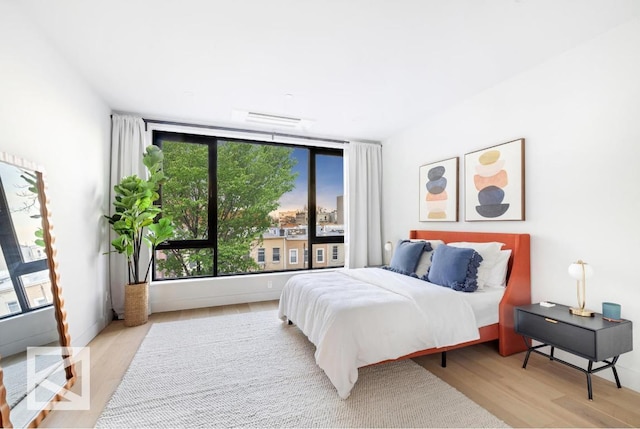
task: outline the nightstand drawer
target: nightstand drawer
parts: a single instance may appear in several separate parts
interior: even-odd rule
[[[560,348],[591,360],[596,360],[596,344],[594,331],[577,326],[568,324],[555,319],[534,314],[523,311],[518,311],[516,324],[518,333],[525,336]]]

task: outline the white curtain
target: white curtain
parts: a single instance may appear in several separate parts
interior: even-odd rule
[[[112,114],[112,121],[110,192],[110,214],[113,214],[113,208],[114,194],[113,187],[124,177],[136,174],[142,178],[146,177],[147,172],[142,162],[142,158],[147,142],[145,130],[145,124],[142,118],[133,116]],[[119,318],[124,318],[124,287],[128,280],[126,259],[124,255],[116,253],[109,253],[111,302],[113,309]],[[109,228],[110,234],[109,242],[115,238],[114,232]],[[110,243],[109,250],[113,250]]]
[[[350,268],[357,268],[369,265],[379,265],[383,264],[382,244],[381,211],[382,171],[381,146],[377,144],[350,142],[347,149],[348,165],[347,183],[348,195],[347,213],[348,219],[348,231],[345,244],[347,248],[346,266]]]

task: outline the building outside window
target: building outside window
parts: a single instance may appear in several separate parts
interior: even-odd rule
[[[323,257],[321,262],[308,260],[308,248],[331,245],[344,248],[343,177],[343,156],[341,149],[334,149],[161,131],[153,131],[153,143],[163,149],[165,172],[170,179],[161,187],[159,203],[163,206],[164,215],[172,218],[176,227],[175,238],[158,246],[154,263],[154,280],[232,275],[250,273],[322,268],[328,267]],[[344,266],[344,256],[332,262],[331,266]],[[283,263],[280,259],[281,250],[290,256]],[[305,254],[303,264],[298,259],[301,254]]]

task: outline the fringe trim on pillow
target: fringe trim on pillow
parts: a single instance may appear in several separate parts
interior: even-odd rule
[[[474,251],[467,268],[467,274],[464,282],[456,282],[451,285],[452,290],[467,292],[472,292],[476,291],[478,287],[477,280],[478,270],[479,266],[483,259],[481,255],[475,251]]]
[[[423,251],[425,252],[429,252],[433,251],[433,248],[430,241],[422,240],[418,240],[420,241],[413,241],[413,243],[420,242],[424,243]],[[410,241],[409,239],[408,241]]]

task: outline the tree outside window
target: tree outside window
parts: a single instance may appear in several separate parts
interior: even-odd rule
[[[342,201],[343,185],[342,151],[338,150],[259,142],[180,133],[154,131],[153,141],[163,149],[165,174],[170,178],[162,188],[160,201],[166,216],[171,216],[176,226],[176,236],[172,240],[157,247],[153,280],[227,275],[313,268],[313,263],[306,258],[307,249],[318,243],[333,243],[337,246],[344,246],[344,221]],[[280,264],[281,249],[289,253],[290,263]],[[305,253],[305,264],[298,264],[299,252]],[[337,261],[331,266],[341,266],[345,261]],[[291,262],[293,252],[296,263]]]

